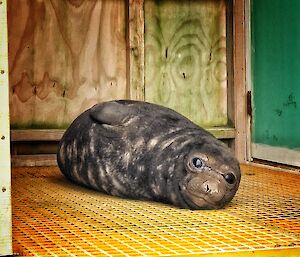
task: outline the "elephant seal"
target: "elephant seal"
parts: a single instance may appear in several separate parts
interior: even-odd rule
[[[58,164],[63,174],[72,181],[87,187],[112,195],[126,198],[158,201],[175,205],[182,208],[197,209],[216,209],[223,208],[234,196],[238,188],[241,175],[238,162],[227,146],[212,135],[175,111],[158,105],[144,102],[128,100],[119,100],[97,104],[77,117],[66,131],[61,139],[57,155]]]

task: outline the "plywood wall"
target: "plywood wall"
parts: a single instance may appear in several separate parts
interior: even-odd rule
[[[162,104],[180,112],[199,124],[209,127],[227,125],[227,78],[226,55],[226,11],[225,0],[192,0],[188,1],[170,0],[159,1],[145,0],[145,100],[152,102]]]
[[[128,94],[126,79],[126,0],[120,0],[63,0],[9,0],[8,5],[9,64],[10,74],[10,116],[12,127],[43,128],[58,128],[67,126],[79,113],[100,101],[118,98],[126,98]]]
[[[226,52],[226,11],[225,0],[192,0],[188,1],[170,0],[157,1],[147,0],[9,0],[8,7],[10,89],[10,114],[12,128],[62,128],[67,126],[78,114],[98,102],[112,99],[129,98],[144,100],[164,105],[174,109],[185,115],[197,123],[207,127],[227,125],[227,75]]]

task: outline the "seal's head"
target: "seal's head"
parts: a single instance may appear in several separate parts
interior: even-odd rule
[[[224,207],[234,196],[239,186],[241,175],[239,165],[228,148],[221,143],[216,146],[215,144],[205,144],[199,147],[199,146],[190,151],[183,159],[184,165],[182,165],[185,175],[179,186],[183,199],[190,208],[195,209],[218,209]]]

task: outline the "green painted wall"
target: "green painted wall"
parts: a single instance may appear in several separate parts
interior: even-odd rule
[[[226,52],[226,9],[225,0],[206,1],[208,0],[194,1],[165,0],[163,1],[145,0],[145,97],[146,101],[158,103],[176,110],[200,125],[208,127],[227,125],[227,75]]]
[[[252,33],[252,69],[253,91],[254,97],[253,102],[254,110],[253,141],[256,143],[293,148],[300,148],[300,0],[294,0],[284,1],[280,0],[252,0],[252,11],[251,15]]]

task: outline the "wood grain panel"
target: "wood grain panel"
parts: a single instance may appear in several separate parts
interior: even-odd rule
[[[9,0],[8,5],[9,51],[10,85],[10,99],[11,121],[12,127],[39,128],[57,128],[66,127],[79,113],[100,101],[118,98],[127,98],[126,79],[126,2],[122,0],[90,0],[86,1],[78,0]]]
[[[131,99],[140,100],[145,100],[144,95],[144,0],[129,0],[129,20],[128,18],[129,26],[129,43],[128,41],[130,52],[129,56],[130,62],[129,69],[128,73],[130,82],[130,95],[129,93]]]
[[[235,152],[236,156],[241,163],[245,163],[247,161],[247,126],[248,118],[247,114],[246,97],[247,93],[246,86],[246,42],[245,5],[245,1],[235,0],[233,2],[233,55],[234,85],[235,88],[234,93],[234,100],[233,98],[234,107],[235,119],[234,119],[236,131],[235,144]]]
[[[209,1],[205,0],[195,1],[161,1],[145,0],[145,99],[150,102],[159,103],[177,110],[197,123],[206,127],[227,125],[227,77],[226,54],[226,9],[225,0]]]

